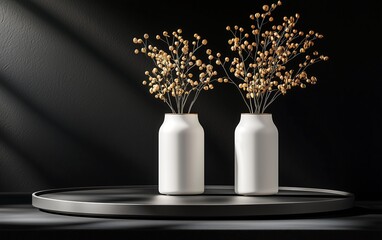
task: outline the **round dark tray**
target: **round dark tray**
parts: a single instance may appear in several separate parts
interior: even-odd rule
[[[279,194],[267,196],[240,196],[235,194],[232,186],[207,186],[204,194],[189,196],[171,196],[158,194],[157,186],[121,186],[117,187],[99,187],[79,188],[57,189],[40,191],[32,194],[32,203],[35,207],[48,212],[61,213],[73,215],[109,217],[144,217],[148,218],[159,217],[231,217],[279,215],[294,214],[317,213],[342,210],[352,207],[354,198],[352,194],[340,191],[322,189],[289,187],[280,187]]]

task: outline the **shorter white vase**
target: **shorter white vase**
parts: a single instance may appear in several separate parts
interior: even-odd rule
[[[174,195],[189,195],[202,194],[204,191],[204,131],[199,122],[197,114],[165,114],[165,119],[159,131],[159,191],[161,194]]]
[[[278,131],[272,119],[272,114],[241,114],[241,119],[235,130],[235,193],[242,195],[269,195],[276,194],[278,190]]]

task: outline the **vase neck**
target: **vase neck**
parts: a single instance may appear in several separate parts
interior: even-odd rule
[[[241,114],[241,118],[240,121],[243,122],[258,122],[265,123],[263,124],[269,123],[273,124],[272,114]]]
[[[198,119],[198,114],[165,114],[165,121],[180,121],[192,123],[193,122],[199,122]]]

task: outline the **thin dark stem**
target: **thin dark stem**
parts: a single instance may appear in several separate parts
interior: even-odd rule
[[[265,105],[265,108],[264,106],[263,111],[265,111],[270,105],[271,104],[277,99],[277,97],[281,95],[281,91],[277,91],[267,105]]]
[[[230,83],[234,85],[238,90],[242,98],[250,112],[253,112],[247,102],[241,90],[237,84],[232,80],[225,67],[225,63],[223,64],[221,64],[221,66],[226,76]]]

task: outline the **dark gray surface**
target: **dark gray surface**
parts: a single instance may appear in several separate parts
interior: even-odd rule
[[[232,186],[207,186],[204,194],[191,196],[171,196],[158,194],[157,186],[119,186],[115,187],[77,188],[48,190],[36,192],[32,196],[32,205],[46,211],[68,214],[79,215],[129,217],[133,216],[150,218],[155,217],[179,217],[183,218],[196,217],[238,217],[313,213],[336,211],[353,207],[353,195],[345,192],[323,189],[288,187],[280,187],[279,194],[267,196],[240,196],[235,194]]]
[[[311,240],[320,239],[382,239],[382,202],[357,202],[354,208],[342,211],[327,213],[264,217],[258,217],[227,219],[140,219],[97,218],[62,215],[44,212],[32,207],[30,194],[0,194],[0,239],[15,239],[108,239],[157,239],[161,237],[168,239],[217,239],[221,240],[230,239],[240,240],[247,239],[284,239],[307,239]]]
[[[7,229],[22,230],[29,229],[33,229],[37,230],[43,228],[47,230],[89,230],[93,229],[106,230],[121,230],[125,229],[136,230],[142,229],[151,230],[159,229],[174,230],[374,230],[382,231],[382,217],[381,212],[377,213],[367,212],[361,215],[355,214],[353,216],[343,212],[332,215],[306,215],[287,217],[240,219],[225,219],[221,220],[215,219],[211,220],[189,219],[185,219],[181,220],[177,219],[136,219],[98,218],[73,216],[54,214],[41,211],[29,205],[4,205],[0,207],[0,227],[2,230]],[[382,207],[381,202],[378,207]]]

